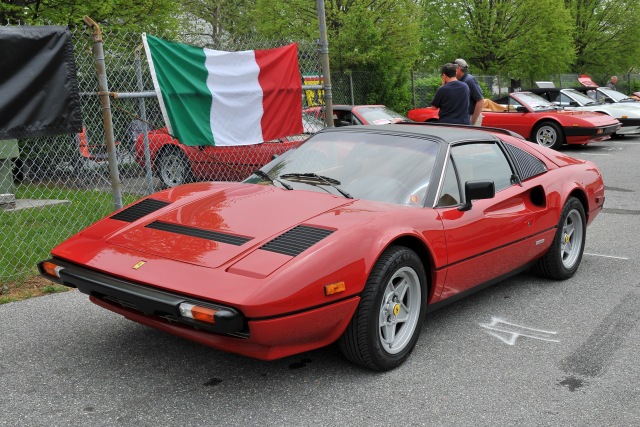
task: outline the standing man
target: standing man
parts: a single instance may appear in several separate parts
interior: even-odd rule
[[[456,75],[456,64],[448,63],[441,68],[442,76],[442,86],[437,90],[431,103],[433,109],[440,109],[439,114],[439,123],[462,124],[469,125],[470,123],[468,112],[469,106],[469,89],[467,85],[457,80]]]
[[[618,79],[617,76],[612,76],[610,80],[606,83],[606,87],[615,90],[617,90],[615,86],[615,83],[616,85]]]
[[[456,70],[456,76],[458,80],[467,84],[470,92],[469,107],[469,112],[471,125],[477,126],[481,126],[482,120],[482,109],[484,104],[484,100],[481,88],[475,77],[468,73],[468,65],[464,59],[457,59],[453,62],[458,66]]]

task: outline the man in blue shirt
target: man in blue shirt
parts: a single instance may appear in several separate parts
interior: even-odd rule
[[[456,77],[456,71],[457,65],[452,63],[447,63],[442,68],[442,86],[437,90],[431,103],[433,109],[440,109],[439,114],[439,123],[461,124],[470,125],[470,117],[468,113],[469,105],[469,87],[464,83],[459,81]]]
[[[456,70],[456,76],[458,80],[467,84],[470,90],[469,109],[470,121],[473,126],[481,126],[482,120],[482,109],[484,105],[484,100],[481,88],[475,77],[468,73],[468,65],[464,59],[457,59],[453,62],[458,66]]]

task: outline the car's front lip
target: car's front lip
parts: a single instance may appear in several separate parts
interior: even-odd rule
[[[596,137],[594,136],[601,137],[613,134],[620,128],[620,123],[610,125],[589,127],[578,126],[567,126],[563,127],[564,132],[567,137],[583,136]],[[602,132],[598,133],[598,129],[602,129]]]
[[[81,292],[111,304],[116,304],[126,308],[135,310],[146,315],[162,317],[170,321],[177,322],[206,331],[243,337],[248,337],[248,331],[245,318],[239,310],[227,306],[211,303],[175,293],[163,291],[103,274],[55,258],[50,260],[43,261],[38,264],[38,268],[42,276],[68,287],[76,288]],[[180,315],[179,305],[183,303],[188,303],[216,310],[214,317],[215,323],[207,323],[194,320]],[[60,272],[60,278],[51,277],[44,271],[42,266],[43,262],[51,262],[64,268]]]

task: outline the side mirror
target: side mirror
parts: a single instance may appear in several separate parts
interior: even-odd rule
[[[577,107],[579,106],[578,102],[574,101],[570,101],[569,105],[572,107]]]
[[[516,112],[523,113],[528,113],[529,111],[527,107],[523,106],[517,106],[516,108]]]
[[[614,103],[614,100],[610,98],[606,97],[608,98],[605,98],[605,103]]]
[[[472,206],[471,200],[489,199],[495,197],[495,188],[493,180],[479,180],[475,181],[469,181],[465,182],[465,204],[458,208],[459,211],[463,211],[470,210]]]

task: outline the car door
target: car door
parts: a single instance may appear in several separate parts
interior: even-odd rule
[[[530,189],[520,186],[515,178],[515,173],[504,152],[501,144],[495,141],[459,144],[452,146],[447,161],[445,175],[438,198],[437,209],[443,223],[447,248],[447,275],[440,299],[444,299],[501,276],[528,262],[533,242],[527,238],[533,235],[536,210],[530,206]],[[470,210],[460,210],[461,203],[465,202],[464,193],[464,182],[473,180],[494,180],[495,192],[494,198],[474,201]]]
[[[496,127],[509,130],[517,133],[525,138],[529,136],[531,129],[532,114],[528,108],[526,113],[520,112],[517,111],[517,107],[527,107],[510,95],[507,97],[508,101],[506,112],[496,112],[484,113],[483,126]]]

